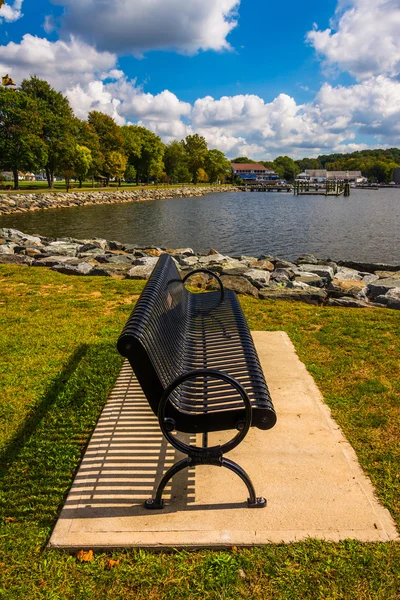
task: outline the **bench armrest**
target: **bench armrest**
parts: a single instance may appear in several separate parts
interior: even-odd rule
[[[224,297],[224,289],[223,284],[221,280],[217,274],[210,270],[205,268],[201,268],[194,270],[189,273],[182,279],[182,283],[185,284],[188,278],[197,273],[204,273],[213,276],[217,281],[219,285],[220,289],[220,301],[223,301]]]
[[[221,446],[215,446],[207,449],[210,454],[222,452],[225,453],[230,451],[240,443],[248,433],[252,420],[252,406],[248,395],[242,384],[233,377],[226,373],[215,369],[204,368],[189,371],[179,376],[171,382],[165,390],[161,398],[158,409],[158,417],[161,429],[164,435],[173,446],[184,453],[200,455],[205,452],[203,448],[199,449],[193,446],[189,446],[170,433],[174,430],[174,420],[165,417],[166,407],[168,403],[170,396],[174,390],[186,381],[203,376],[221,380],[229,384],[238,391],[244,403],[245,419],[241,424],[242,426],[237,434],[233,439]]]

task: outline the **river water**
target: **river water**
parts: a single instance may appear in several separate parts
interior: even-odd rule
[[[48,210],[0,217],[0,227],[12,227],[28,233],[57,237],[71,236],[80,239],[99,237],[143,246],[150,245],[173,248],[190,247],[196,252],[207,252],[211,247],[229,255],[242,254],[252,255],[271,254],[292,260],[308,251],[319,257],[346,260],[400,263],[400,189],[383,188],[377,191],[351,189],[351,197],[295,196],[291,193],[221,193],[192,198],[185,198]]]

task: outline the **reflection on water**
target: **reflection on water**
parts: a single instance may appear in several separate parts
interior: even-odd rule
[[[206,252],[212,247],[225,254],[247,254],[256,256],[269,253],[293,260],[303,252],[310,252],[320,257],[328,257],[338,260],[352,259],[362,261],[400,262],[400,189],[382,189],[377,191],[352,190],[350,198],[339,197],[307,196],[297,197],[290,193],[234,193],[212,194],[202,197],[164,200],[39,211],[15,216],[0,217],[0,227],[14,227],[25,232],[57,237],[68,236],[79,238],[103,237],[141,246],[150,245],[175,248],[189,246],[197,252]]]

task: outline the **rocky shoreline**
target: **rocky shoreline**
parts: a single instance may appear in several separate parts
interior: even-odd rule
[[[227,185],[208,186],[196,187],[192,186],[172,188],[152,188],[137,190],[119,190],[86,192],[80,191],[65,193],[58,192],[46,193],[0,194],[0,216],[39,210],[106,204],[111,204],[175,198],[192,197],[202,196],[209,193],[239,191],[236,187]]]
[[[67,238],[54,239],[37,235],[28,235],[14,229],[2,228],[0,232],[0,263],[45,267],[64,274],[86,276],[108,276],[121,279],[148,279],[160,255],[165,251],[173,257],[182,275],[198,268],[207,268],[219,274],[226,288],[261,299],[280,299],[300,301],[310,304],[364,308],[373,307],[400,309],[400,265],[393,265],[319,259],[308,253],[292,262],[267,254],[258,257],[244,256],[225,256],[212,249],[208,255],[197,254],[190,248],[173,249],[153,247],[141,248],[135,245],[97,238],[86,240]],[[195,274],[190,281],[191,285],[204,289],[215,289],[215,280],[204,274]]]

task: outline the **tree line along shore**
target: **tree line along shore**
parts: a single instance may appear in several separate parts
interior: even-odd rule
[[[164,184],[179,183],[205,183],[230,182],[232,177],[231,163],[220,149],[209,148],[205,138],[196,133],[166,144],[155,133],[139,125],[119,125],[109,116],[99,111],[90,111],[87,120],[78,119],[73,112],[67,97],[53,89],[46,81],[33,76],[28,79],[24,79],[17,90],[0,86],[0,171],[12,173],[15,189],[19,189],[19,172],[44,172],[49,190],[53,189],[57,177],[63,178],[68,192],[71,179],[78,181],[80,188],[87,179],[107,187],[111,180],[140,183],[155,182]],[[351,170],[360,170],[368,179],[388,184],[393,178],[393,173],[400,165],[400,148],[357,151],[349,154],[321,155],[317,158],[306,158],[295,160],[288,156],[279,156],[274,160],[259,160],[265,167],[272,168],[282,179],[293,181],[298,174],[306,169]],[[241,156],[231,160],[235,162],[256,163],[250,158]]]

